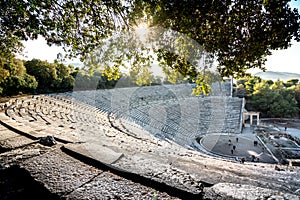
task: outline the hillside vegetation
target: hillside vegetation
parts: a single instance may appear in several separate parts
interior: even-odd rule
[[[106,71],[98,69],[91,72],[88,67],[81,68],[70,65],[66,65],[57,61],[51,63],[37,59],[33,59],[28,61],[18,59],[12,56],[13,57],[0,57],[0,97],[24,94],[35,94],[57,92],[63,92],[75,90],[85,90],[108,89],[114,88],[118,82],[117,87],[128,87],[148,85],[171,84],[182,83],[183,81],[188,82],[188,80],[184,80],[183,77],[174,77],[167,73],[165,78],[151,74],[153,73],[140,73],[139,71],[127,73],[128,74],[119,72],[117,74],[107,75]],[[216,79],[217,75],[214,73],[207,73],[209,77],[212,81]]]
[[[237,80],[236,86],[234,94],[240,97],[245,97],[246,101],[246,109],[249,111],[257,111],[261,112],[262,117],[290,118],[299,116],[300,100],[300,84],[298,79],[292,79],[285,82],[280,80],[275,81],[269,80],[264,80],[257,76],[253,76],[255,77],[245,78]]]

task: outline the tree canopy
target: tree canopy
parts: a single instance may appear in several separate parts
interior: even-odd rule
[[[265,56],[271,54],[270,50],[285,48],[289,47],[293,38],[299,41],[299,15],[296,9],[292,10],[289,5],[289,1],[267,0],[225,0],[203,1],[192,0],[186,1],[153,0],[146,3],[142,1],[137,2],[148,5],[155,26],[156,24],[175,30],[188,35],[200,44],[204,46],[207,51],[212,53],[216,56],[219,63],[219,70],[222,76],[244,75],[246,69],[257,67],[262,68],[266,59]]]
[[[21,46],[20,40],[37,39],[38,35],[43,36],[49,45],[63,45],[70,56],[83,56],[97,46],[101,45],[101,41],[106,38],[123,23],[121,18],[125,12],[120,4],[121,0],[87,0],[83,1],[67,0],[46,0],[42,1],[30,0],[4,0],[0,2],[0,35],[1,53],[17,52]]]
[[[0,5],[0,54],[6,56],[19,52],[22,45],[20,40],[35,39],[40,35],[44,37],[49,45],[62,45],[70,56],[80,57],[84,60],[91,52],[102,47],[110,36],[120,33],[130,35],[139,25],[145,23],[147,27],[162,28],[184,34],[203,47],[206,52],[218,61],[218,70],[221,76],[244,76],[247,69],[256,68],[264,69],[264,64],[266,60],[266,56],[271,54],[271,50],[289,48],[293,39],[300,42],[299,14],[297,9],[292,9],[289,4],[290,0],[219,0],[209,1],[187,0],[84,0],[47,0],[43,1],[29,0],[1,0]],[[183,44],[178,43],[182,50],[177,52],[159,48],[153,48],[152,53],[157,54],[160,64],[169,68],[168,72],[174,70],[197,83],[206,90],[205,72],[209,66],[204,66],[199,69],[186,57],[182,55],[184,51],[195,51],[196,46]],[[135,51],[131,48],[124,50],[126,43],[121,47],[123,55],[119,55],[114,61],[103,67],[107,74],[115,79],[119,77],[116,73],[121,73],[118,69],[122,64],[120,60],[127,59],[139,65],[138,71],[142,71],[149,75],[145,63],[152,59],[149,55],[140,56],[150,47],[136,45]],[[158,41],[160,44],[170,40],[168,31],[159,35],[163,40]],[[137,78],[138,82],[144,78]],[[120,45],[114,43],[113,47]],[[179,35],[176,40],[180,39]]]
[[[0,57],[0,97],[5,96],[24,94],[49,93],[50,92],[63,92],[77,90],[110,89],[116,87],[132,87],[141,86],[140,82],[136,80],[136,74],[130,76],[130,74],[121,73],[115,81],[112,77],[105,76],[107,75],[99,70],[92,74],[87,70],[78,68],[74,68],[74,66],[61,63],[55,61],[51,63],[37,59],[34,59],[27,61],[14,58],[6,59]],[[153,85],[162,84],[160,83],[168,84],[172,83],[168,80],[165,80],[161,77],[151,75],[147,81]],[[217,75],[211,74],[212,78]]]
[[[34,76],[29,75],[26,71],[24,64],[21,60],[13,58],[8,60],[0,57],[0,97],[2,95],[1,94],[12,95],[22,93],[27,93],[31,92],[36,89],[38,84]]]

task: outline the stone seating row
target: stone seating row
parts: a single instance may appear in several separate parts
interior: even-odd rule
[[[49,96],[45,95],[39,95],[31,98],[27,97],[23,97],[17,101],[14,101],[13,104],[6,109],[5,112],[6,117],[12,120],[7,121],[13,123],[18,123],[22,126],[26,126],[26,131],[33,132],[39,132],[45,134],[62,135],[62,134],[66,135],[70,134],[74,135],[76,128],[86,130],[93,128],[97,130],[99,125],[108,126],[110,127],[109,121],[102,111],[91,106],[89,106],[79,102],[75,102],[71,100],[61,96],[57,96],[53,95]]]
[[[11,99],[6,102],[0,103],[0,111],[3,111],[4,110],[13,104],[15,100],[13,99]]]
[[[230,82],[215,82],[211,84],[211,94],[209,95],[214,96],[231,96],[232,87]]]
[[[202,110],[205,114],[199,116],[195,113],[191,112],[189,117],[185,109],[181,110],[183,112],[178,112],[178,109],[168,109],[168,107],[164,107],[161,109],[167,109],[167,119],[163,123],[167,124],[162,127],[160,135],[161,134],[167,134],[173,136],[175,133],[178,137],[185,136],[187,140],[190,138],[194,138],[196,134],[206,134],[210,132],[214,133],[219,132],[235,132],[235,133],[239,132],[239,120],[241,116],[238,110],[234,119],[232,114],[225,113],[225,115],[218,118],[219,110],[217,111],[215,116],[211,116],[210,110]],[[149,125],[147,127],[150,132],[157,132],[157,127],[161,127],[161,122],[156,122],[163,110],[154,112],[151,112],[151,120],[149,120],[149,116],[147,116],[148,111],[145,105],[143,108],[144,112],[131,112],[133,121],[142,125]],[[191,126],[197,124],[198,122],[198,128]],[[149,127],[152,127],[156,130],[150,130]],[[231,113],[231,110],[227,110],[227,112]],[[141,114],[147,115],[142,117]],[[192,130],[195,133],[191,133]],[[152,122],[149,124],[148,122]],[[225,110],[226,108],[222,109]],[[236,102],[239,103],[239,101]]]
[[[228,97],[192,97],[186,94],[185,98],[174,98],[171,94],[169,101],[165,101],[160,98],[154,98],[149,94],[153,94],[157,95],[161,93],[166,96],[170,89],[160,90],[158,86],[153,87],[136,92],[136,88],[117,89],[110,91],[86,91],[73,95],[79,100],[97,107],[104,112],[110,115],[114,115],[116,119],[123,117],[136,123],[141,126],[145,126],[148,131],[154,134],[168,134],[170,137],[176,135],[182,135],[190,138],[196,134],[203,134],[219,132],[239,132],[239,126],[241,114],[241,100],[239,99]],[[167,112],[168,120],[165,122],[161,122],[157,120],[162,112]],[[176,105],[176,101],[180,103],[179,108],[174,107],[170,108],[165,105]],[[108,98],[104,98],[106,94],[110,94]],[[151,116],[147,115],[148,112],[152,112]],[[198,105],[196,110],[193,104]],[[157,106],[162,109],[157,110]],[[113,100],[112,98],[116,98],[118,100]],[[198,114],[194,112],[198,110]],[[186,118],[189,120],[181,120]],[[196,126],[192,126],[195,124],[199,124]],[[144,98],[143,101],[139,98]],[[154,88],[154,91],[150,91]]]
[[[111,91],[107,90],[91,91],[77,91],[72,94],[76,99],[80,99],[89,104],[95,104],[95,101],[99,101],[108,102],[108,104],[124,100],[130,103],[137,104],[137,102],[150,102],[159,100],[165,100],[173,98],[177,98],[176,96],[168,87],[173,88],[170,86],[167,87],[163,86],[152,86],[151,88],[147,87],[123,88],[122,89],[118,88]],[[190,97],[191,93],[191,86],[183,86],[185,89],[189,87],[189,89],[185,91],[185,97]],[[109,97],[105,99],[104,97],[107,97]]]

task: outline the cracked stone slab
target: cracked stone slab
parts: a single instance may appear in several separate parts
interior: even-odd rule
[[[138,174],[146,178],[156,181],[160,183],[164,183],[172,187],[195,194],[199,194],[202,193],[202,188],[203,186],[201,181],[191,174],[178,168],[174,167],[168,162],[162,158],[145,156],[144,157],[133,155],[129,158],[125,157],[118,162],[112,165],[118,168],[134,173]]]
[[[90,143],[88,144],[81,143],[83,144],[68,144],[64,145],[64,148],[68,149],[69,151],[77,153],[89,158],[91,158],[106,164],[112,164],[116,162],[123,157],[123,153],[120,153],[113,150],[109,148],[102,145]]]
[[[58,149],[27,160],[22,164],[22,167],[29,171],[32,177],[36,180],[40,182],[51,192],[56,194],[60,196],[67,194],[71,192],[77,188],[88,182],[103,171],[101,171],[93,167],[87,165],[65,154],[59,149]]]
[[[280,200],[299,200],[300,196],[292,194],[280,192],[280,191],[269,189],[247,185],[236,184],[228,183],[219,183],[207,189],[204,196],[204,199],[226,200],[228,199],[239,200],[265,199]]]
[[[65,198],[70,199],[100,199],[98,198],[105,199],[147,199],[151,200],[156,199],[179,199],[174,197],[173,197],[164,192],[155,191],[154,189],[144,186],[138,183],[133,182],[107,172],[105,172],[96,177],[90,182],[77,189]]]

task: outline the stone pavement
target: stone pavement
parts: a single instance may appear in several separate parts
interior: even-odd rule
[[[178,199],[163,192],[161,192],[149,187],[128,180],[116,175],[84,163],[66,154],[61,150],[62,144],[58,144],[53,147],[47,147],[40,144],[33,140],[15,134],[15,133],[0,126],[0,138],[1,144],[5,144],[9,141],[17,141],[10,144],[9,149],[5,147],[5,151],[0,154],[0,186],[2,186],[0,190],[0,199],[92,199],[153,199],[157,198],[162,199]],[[19,141],[11,139],[17,137]],[[26,142],[22,142],[24,139]]]

